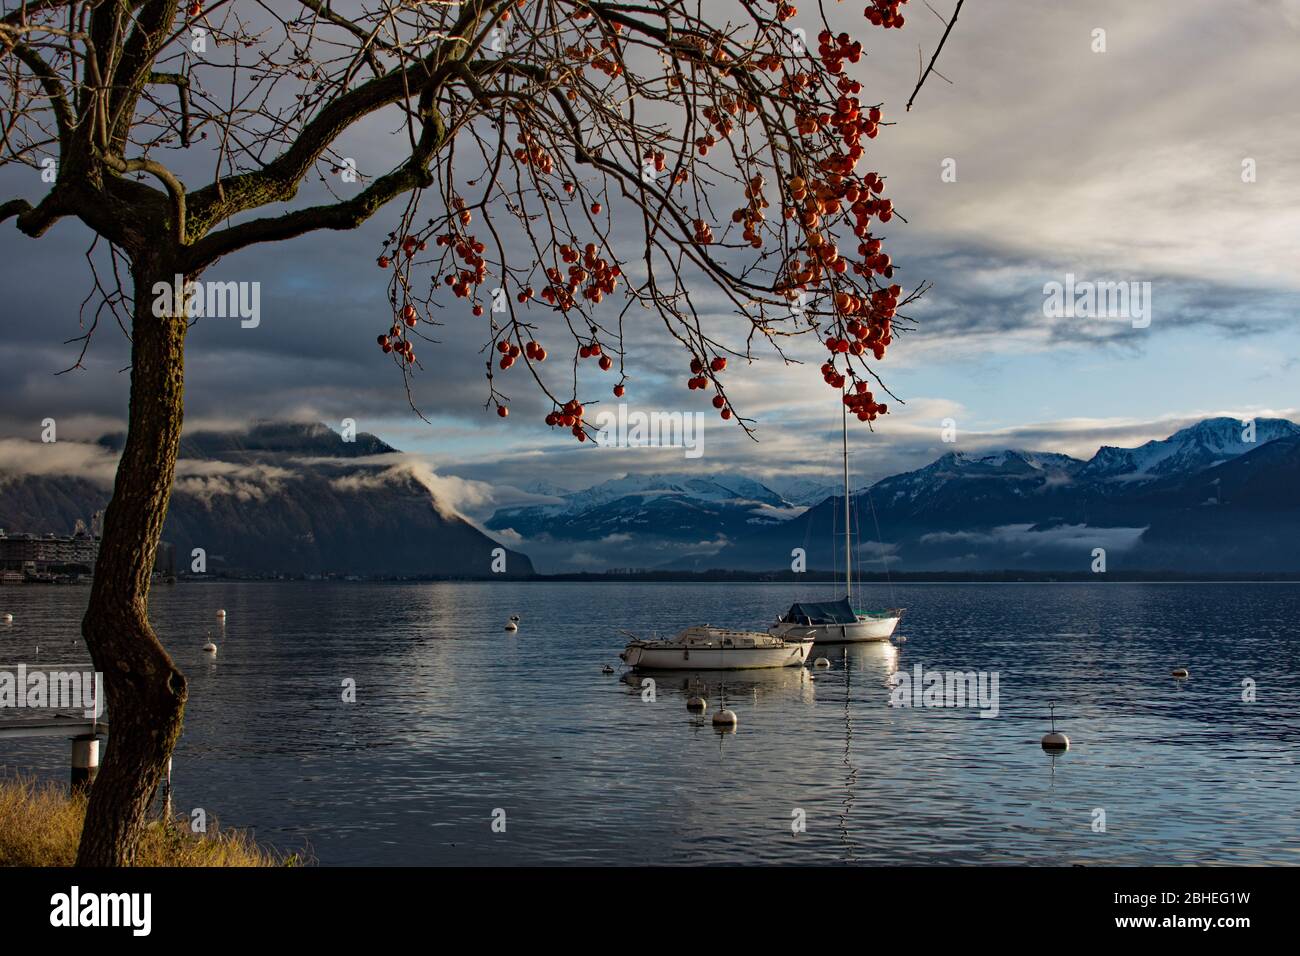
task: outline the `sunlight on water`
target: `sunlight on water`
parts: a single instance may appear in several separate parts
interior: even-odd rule
[[[902,647],[817,648],[831,667],[701,675],[710,706],[703,719],[686,711],[692,674],[655,674],[655,700],[644,701],[640,678],[601,674],[603,664],[619,667],[620,629],[666,636],[694,622],[762,629],[795,598],[830,597],[785,585],[501,583],[486,584],[192,584],[156,588],[152,600],[157,631],[192,680],[186,730],[173,765],[176,809],[196,808],[289,850],[308,844],[322,864],[991,863],[1295,863],[1300,849],[1296,622],[1300,620],[1300,586],[1255,584],[920,584],[867,590],[865,605],[905,605]],[[85,662],[77,632],[87,590],[29,586],[0,592],[16,623],[0,629],[0,668]],[[976,709],[890,707],[891,673],[935,670],[998,672],[999,716],[983,720]],[[32,771],[62,780],[67,774],[67,742],[53,739],[0,740],[0,773]],[[1054,758],[1040,749],[1051,702],[1072,749]],[[718,734],[709,721],[724,695],[740,720],[736,733]],[[209,631],[221,649],[215,661],[201,653]],[[1254,679],[1258,701],[1242,702],[1244,678]],[[346,678],[356,680],[357,703],[342,702]],[[506,810],[506,832],[491,830],[496,808]],[[523,618],[517,635],[502,630],[512,612]],[[1093,832],[1097,809],[1105,810],[1106,832]],[[792,833],[793,814],[802,810],[807,829]],[[1187,682],[1169,676],[1176,665],[1190,668]]]

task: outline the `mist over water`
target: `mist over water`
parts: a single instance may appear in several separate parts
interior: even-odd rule
[[[817,648],[832,667],[706,675],[709,715],[725,702],[740,718],[737,733],[721,735],[686,710],[687,675],[656,673],[656,701],[644,702],[639,679],[602,674],[626,641],[620,630],[664,636],[695,622],[762,629],[794,599],[830,598],[830,585],[580,583],[223,583],[156,586],[151,597],[154,625],[191,681],[185,732],[173,762],[175,810],[197,809],[288,851],[306,846],[321,864],[653,864],[716,863],[1028,864],[1295,863],[1300,845],[1300,777],[1295,760],[1300,721],[1297,642],[1300,584],[917,584],[865,587],[860,607],[906,606],[902,647]],[[0,589],[0,606],[17,620],[0,631],[0,668],[86,663],[78,632],[86,589],[30,586]],[[978,709],[891,708],[889,675],[920,664],[926,669],[999,673],[999,716],[980,720]],[[30,772],[65,781],[69,744],[60,738],[0,740],[0,773]],[[1051,702],[1072,749],[1054,759],[1039,748]],[[220,650],[214,661],[201,652],[209,631]],[[1245,678],[1255,681],[1256,703],[1241,700]],[[506,832],[491,830],[497,808],[506,810]],[[806,832],[791,833],[795,810],[806,814]],[[348,678],[356,681],[356,704],[341,699]],[[523,618],[517,635],[502,629],[515,612]],[[1105,810],[1106,832],[1092,830],[1098,808]],[[1187,682],[1169,676],[1180,665],[1191,670]]]

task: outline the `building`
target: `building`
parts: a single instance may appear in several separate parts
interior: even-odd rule
[[[98,538],[86,531],[79,521],[77,531],[71,535],[63,536],[52,534],[41,535],[26,533],[10,534],[0,528],[0,581],[9,582],[16,580],[15,575],[35,575],[91,573],[97,559],[100,542]]]

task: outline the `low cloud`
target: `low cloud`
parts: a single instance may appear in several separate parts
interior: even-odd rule
[[[27,476],[69,476],[83,478],[103,488],[111,489],[117,466],[118,454],[99,445],[74,441],[58,441],[49,443],[4,437],[0,442],[0,483],[7,478]]]
[[[1041,549],[1078,551],[1086,553],[1097,547],[1117,551],[1129,550],[1137,544],[1146,527],[1137,528],[1115,527],[1104,528],[1085,525],[1063,525],[1047,528],[1039,528],[1031,524],[1014,524],[995,527],[986,531],[935,532],[923,535],[919,540],[923,544],[937,544],[964,543],[997,547],[1023,548],[1025,557]]]

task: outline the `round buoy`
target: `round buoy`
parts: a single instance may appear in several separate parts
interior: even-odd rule
[[[218,649],[216,644],[210,641],[202,647],[204,652],[213,656],[216,656]]]
[[[4,624],[9,624],[13,623],[14,619],[13,614],[5,612],[2,619]]]
[[[687,710],[695,712],[704,712],[707,708],[707,702],[704,698],[697,696],[692,696],[686,701]]]
[[[719,711],[713,715],[712,722],[714,726],[730,727],[734,728],[737,724],[737,717],[734,711],[727,709]]]
[[[1181,668],[1175,668],[1172,672],[1172,676],[1177,679],[1186,679],[1190,677],[1188,669],[1179,667]]]
[[[227,619],[227,612],[223,609],[219,609],[216,613],[216,617],[221,620]]]
[[[814,667],[830,667],[830,662],[827,658],[823,657],[818,657],[814,662]]]
[[[612,666],[605,664],[602,669],[602,673],[607,674],[614,674],[614,668],[610,667]]]
[[[513,621],[508,621],[504,628],[505,631],[510,632],[514,632],[518,630],[517,624]]]
[[[897,641],[899,644],[908,642],[906,636],[900,635],[897,637]]]
[[[1062,752],[1069,749],[1070,743],[1068,736],[1060,732],[1052,731],[1042,737],[1041,744],[1042,748],[1046,751],[1053,752]]]

